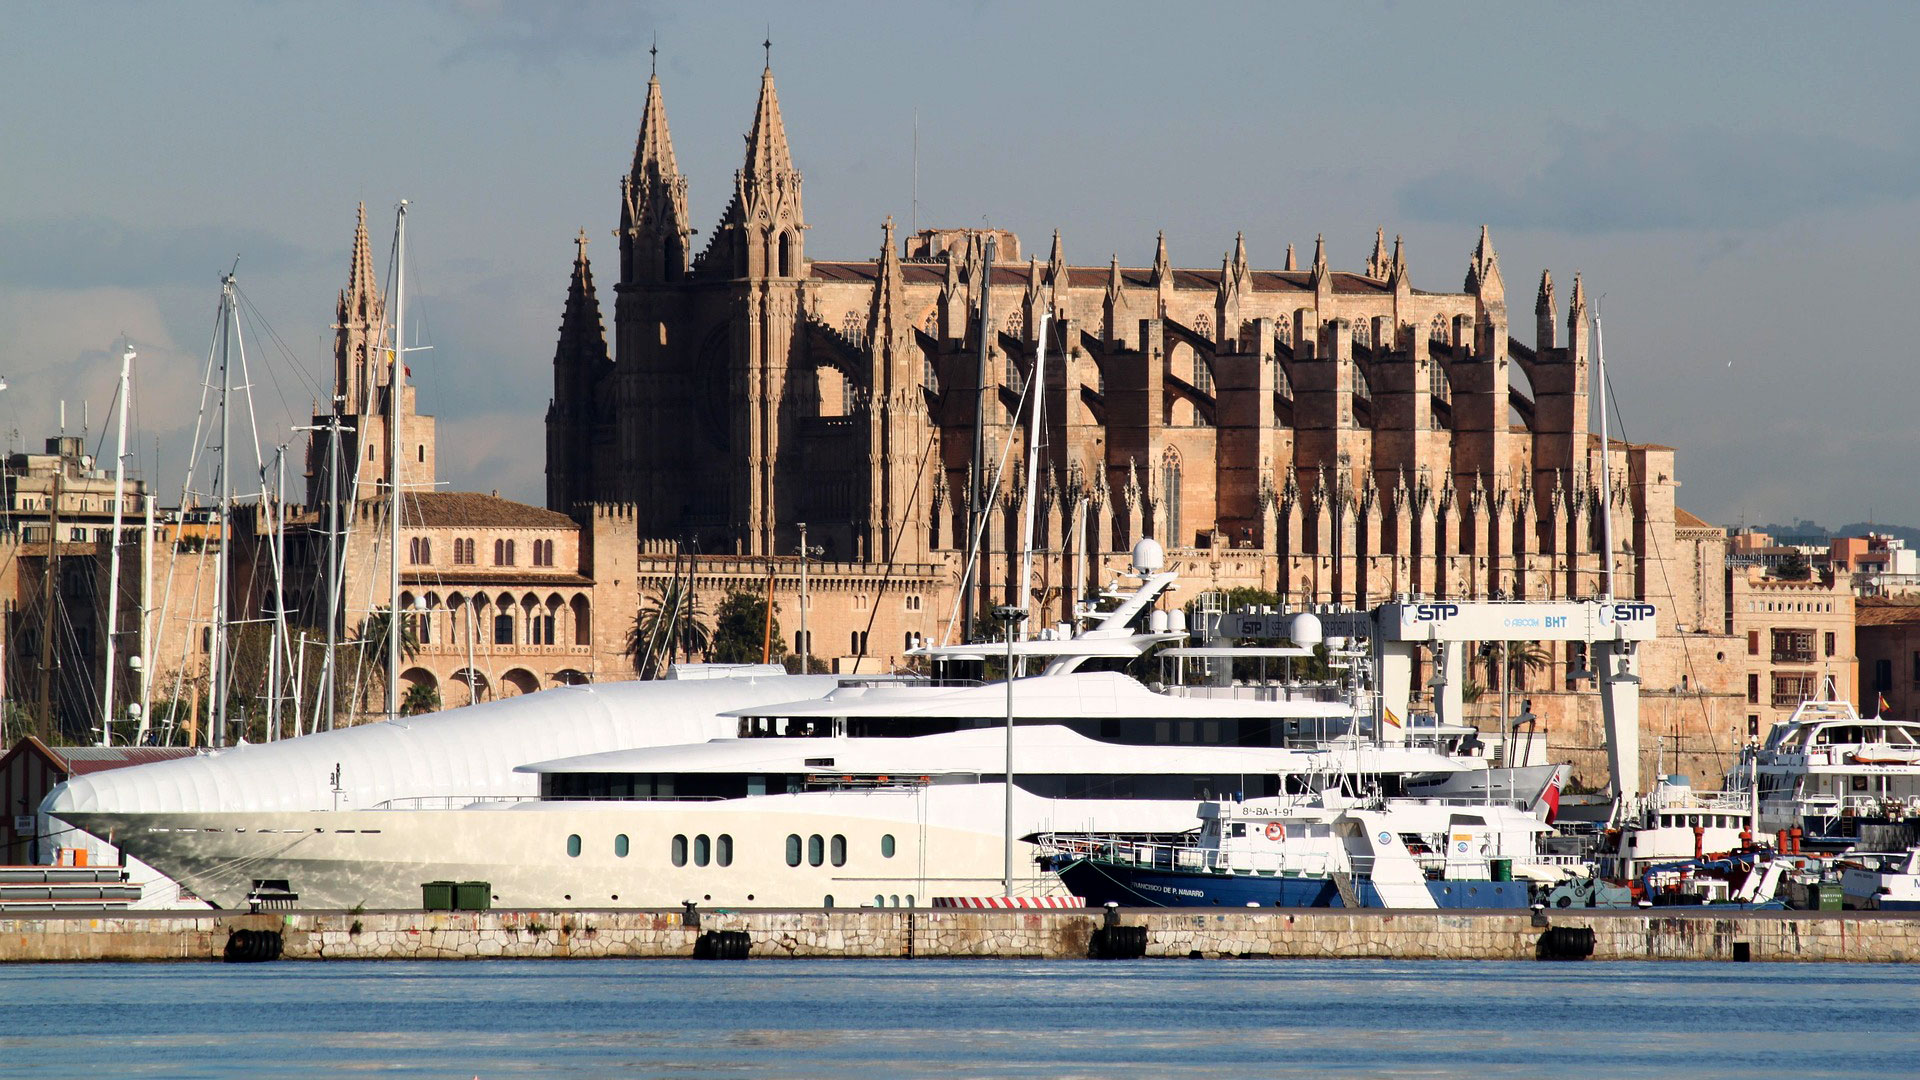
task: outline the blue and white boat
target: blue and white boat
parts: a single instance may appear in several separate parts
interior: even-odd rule
[[[1274,799],[1201,804],[1201,829],[1173,838],[1116,839],[1109,837],[1052,835],[1043,842],[1045,864],[1090,905],[1220,907],[1454,909],[1517,909],[1529,906],[1531,881],[1557,881],[1579,872],[1573,859],[1537,854],[1538,836],[1549,829],[1531,809],[1496,803],[1469,804],[1450,800],[1363,800],[1344,806],[1332,798],[1305,803]]]

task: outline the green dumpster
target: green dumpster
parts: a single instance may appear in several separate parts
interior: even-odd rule
[[[1512,880],[1512,858],[1497,858],[1490,860],[1491,880],[1498,882],[1507,882]]]
[[[464,911],[490,911],[491,901],[491,887],[489,882],[479,881],[459,882],[454,888],[454,909]]]
[[[429,911],[455,910],[455,883],[448,881],[423,882],[422,889],[422,909]]]

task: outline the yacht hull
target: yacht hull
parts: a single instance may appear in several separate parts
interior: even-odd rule
[[[1327,875],[1275,876],[1174,871],[1110,863],[1093,859],[1077,859],[1056,870],[1069,891],[1086,899],[1089,906],[1100,906],[1110,902],[1125,906],[1202,907],[1347,908],[1337,881]],[[1439,880],[1424,883],[1435,907],[1443,909],[1515,909],[1528,907],[1529,889],[1527,882],[1478,880]],[[1387,907],[1371,879],[1354,877],[1350,887],[1364,909]]]

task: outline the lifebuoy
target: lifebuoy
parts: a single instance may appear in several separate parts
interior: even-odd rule
[[[1274,822],[1267,825],[1265,831],[1266,837],[1271,841],[1280,841],[1284,835],[1284,828],[1280,823]]]

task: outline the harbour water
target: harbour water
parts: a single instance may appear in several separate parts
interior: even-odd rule
[[[880,960],[556,960],[552,961],[72,964],[0,967],[0,1077],[309,1077],[365,1072],[388,1077],[1204,1077],[1662,1077],[1792,1076],[1910,1075],[1920,1055],[1920,969],[1900,965],[1426,962],[1266,960],[1089,962]]]

